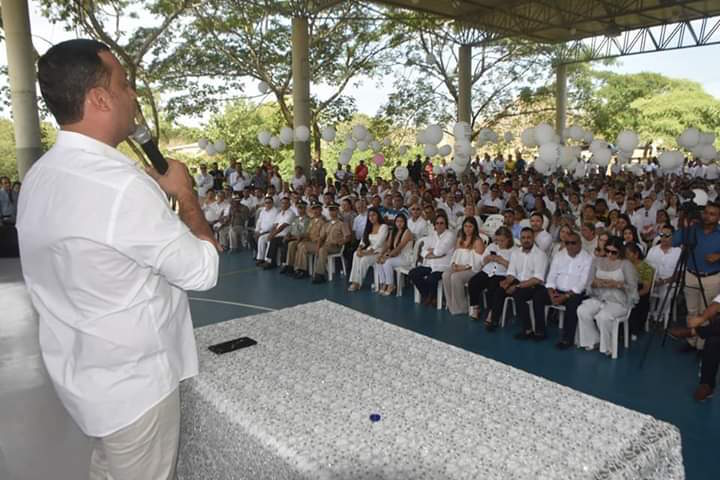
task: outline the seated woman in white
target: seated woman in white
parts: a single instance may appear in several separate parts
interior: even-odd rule
[[[455,251],[452,256],[449,270],[445,271],[442,276],[443,289],[448,309],[452,315],[455,315],[468,312],[468,300],[464,285],[482,268],[482,254],[485,247],[484,242],[478,237],[478,224],[473,216],[464,219],[457,239]]]
[[[394,220],[394,225],[391,233],[388,237],[383,251],[376,261],[374,268],[377,273],[378,285],[377,293],[387,296],[391,295],[395,289],[394,279],[395,277],[394,269],[398,267],[408,267],[412,265],[413,245],[413,235],[408,227],[406,217],[402,214],[398,214]]]
[[[388,234],[388,227],[384,223],[381,215],[378,209],[373,207],[368,210],[366,227],[361,241],[358,248],[354,254],[352,267],[350,275],[350,285],[347,291],[355,291],[359,289],[366,275],[369,268],[374,265],[382,250]]]
[[[600,352],[610,355],[612,347],[611,340],[612,332],[616,322],[628,313],[634,304],[638,302],[637,279],[637,272],[634,266],[624,258],[624,246],[622,240],[618,237],[611,237],[604,248],[607,257],[601,258],[596,257],[593,261],[586,290],[589,297],[581,303],[577,310],[578,324],[579,346],[592,350],[599,344]]]

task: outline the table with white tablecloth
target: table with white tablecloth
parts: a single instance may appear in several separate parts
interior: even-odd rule
[[[679,429],[672,425],[579,392],[525,372],[395,326],[326,300],[220,323],[196,330],[202,373],[181,384],[182,423],[178,473],[182,480],[197,479],[519,479],[683,479],[684,473]],[[246,335],[256,340],[258,345],[217,356],[207,350],[208,345]]]

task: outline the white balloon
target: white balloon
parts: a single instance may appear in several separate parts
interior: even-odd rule
[[[360,151],[366,151],[368,148],[368,142],[364,140],[359,140],[357,143],[357,149]]]
[[[456,156],[468,156],[472,154],[472,147],[469,141],[462,141],[455,143],[454,150]]]
[[[287,145],[293,143],[294,133],[292,128],[287,126],[285,126],[280,129],[279,137],[282,144]]]
[[[258,91],[259,89],[260,93],[265,94],[269,92],[270,91],[270,87],[268,83],[264,81],[260,81],[258,84]]]
[[[441,166],[437,165],[435,165],[434,167],[433,165],[433,170],[432,170],[434,175],[439,175],[443,173],[443,170]]]
[[[537,144],[541,146],[547,143],[552,142],[555,134],[553,127],[546,123],[541,123],[535,127],[535,137]]]
[[[408,149],[408,147],[404,145],[402,145],[398,148],[398,152],[400,155],[404,155],[407,153]]]
[[[272,149],[279,149],[282,143],[279,137],[275,136],[272,136],[269,141],[269,144]]]
[[[537,141],[535,137],[535,129],[531,127],[524,129],[521,135],[521,141],[524,146],[528,147],[532,147],[537,146]]]
[[[577,179],[581,178],[585,176],[586,168],[586,163],[582,161],[578,161],[575,166],[575,167],[573,171],[573,177]]]
[[[575,124],[569,128],[570,139],[571,138],[577,141],[583,139],[584,133],[583,129],[579,126]]]
[[[541,145],[539,149],[538,158],[544,163],[551,167],[555,166],[559,161],[561,152],[559,144],[555,143],[546,143]]]
[[[561,148],[560,160],[560,164],[565,167],[569,167],[572,163],[576,161],[577,156],[576,155],[576,147],[566,145]]]
[[[432,144],[426,144],[424,148],[424,152],[425,156],[429,156],[430,157],[434,156],[438,154],[438,148],[436,145]]]
[[[676,157],[672,151],[663,151],[658,157],[658,162],[661,168],[665,170],[670,170],[676,168]]]
[[[452,172],[454,173],[456,177],[461,175],[465,170],[465,166],[462,166],[456,163],[452,163],[446,167],[446,173]]]
[[[638,145],[639,141],[638,135],[634,132],[629,130],[623,130],[617,135],[616,143],[620,150],[627,152],[633,152]]]
[[[224,140],[220,139],[213,144],[214,148],[217,153],[223,153],[226,149],[226,143]]]
[[[513,138],[513,134],[510,132],[508,131],[504,133],[503,137],[505,142],[509,143],[512,142]]]
[[[438,148],[438,153],[439,155],[444,157],[450,155],[452,148],[448,145],[444,145]]]
[[[333,141],[336,137],[336,131],[333,127],[329,126],[327,126],[322,129],[321,133],[321,137],[327,142],[329,142]]]
[[[258,139],[261,144],[266,146],[269,145],[272,135],[270,132],[266,131],[262,131],[258,132]]]
[[[604,149],[600,149],[593,151],[592,158],[592,163],[593,163],[601,167],[607,167],[610,161],[612,153],[608,147]]]
[[[699,143],[700,139],[700,133],[698,129],[693,127],[687,127],[679,137],[678,142],[682,146],[686,148],[691,148],[695,146]]]
[[[442,140],[443,134],[442,128],[438,125],[433,124],[428,126],[425,130],[424,138],[426,144],[431,144],[436,145]]]
[[[716,138],[716,134],[713,132],[704,132],[699,134],[699,144],[712,144],[714,143]]]
[[[416,133],[416,143],[419,144],[423,144],[427,143],[426,140],[425,136],[425,132],[426,131],[422,130]]]
[[[589,131],[585,131],[584,133],[583,131],[583,141],[588,144],[591,144],[593,141],[593,133]]]
[[[400,166],[395,169],[394,175],[395,173],[395,178],[400,181],[404,181],[408,178],[409,174],[409,172],[407,168],[402,166]]]
[[[675,168],[679,168],[683,166],[684,164],[685,159],[685,155],[680,151],[673,151],[673,156]]]
[[[353,154],[353,149],[347,148],[345,148],[345,149],[341,151],[339,158],[339,163],[343,165],[344,165],[348,164]]]
[[[464,171],[465,167],[470,163],[470,156],[468,155],[460,154],[456,154],[453,163],[462,169],[461,170],[460,172]]]
[[[708,164],[717,158],[717,152],[714,146],[710,144],[705,144],[701,146],[700,154],[700,158],[703,164]]]
[[[208,144],[205,149],[207,155],[212,156],[216,154],[217,153],[215,148],[213,144]]]
[[[209,142],[206,138],[202,138],[197,141],[197,144],[199,148],[204,150],[207,146]]]
[[[352,151],[354,151],[357,147],[358,149],[358,142],[357,142],[351,138],[348,138],[346,141],[346,147]]]
[[[300,142],[307,142],[310,137],[310,131],[308,127],[302,125],[294,128],[294,140]]]
[[[604,140],[600,139],[596,139],[591,142],[589,149],[593,154],[597,151],[599,151],[608,150],[609,146],[609,144]]]
[[[367,128],[363,125],[355,125],[352,129],[352,135],[355,140],[361,140],[365,139],[368,133]]]
[[[552,168],[552,167],[542,160],[543,159],[537,158],[532,164],[533,168],[539,173],[543,175],[545,175],[549,174]]]
[[[617,153],[617,158],[619,163],[627,163],[632,157],[632,152],[625,151],[620,149]]]
[[[372,153],[376,153],[380,152],[382,146],[381,145],[377,140],[372,140],[369,145],[371,150],[374,152]]]

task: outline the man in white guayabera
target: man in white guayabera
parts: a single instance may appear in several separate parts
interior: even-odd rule
[[[218,272],[218,246],[194,194],[190,176],[184,164],[168,158],[169,170],[162,176],[151,168],[144,172],[115,148],[132,133],[137,96],[129,84],[123,67],[104,44],[91,40],[72,40],[54,46],[38,61],[38,78],[44,100],[60,126],[55,145],[35,163],[24,179],[17,224],[23,273],[33,303],[39,314],[39,339],[43,359],[60,400],[83,432],[94,439],[90,470],[90,479],[153,480],[174,478],[179,434],[179,382],[198,373],[197,355],[186,290],[206,290],[216,285]],[[166,194],[177,198],[179,215],[170,209]]]

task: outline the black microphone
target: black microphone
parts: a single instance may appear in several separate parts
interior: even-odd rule
[[[134,141],[140,145],[157,172],[164,176],[168,169],[168,163],[153,141],[152,136],[148,128],[143,125],[139,125],[131,136]]]

